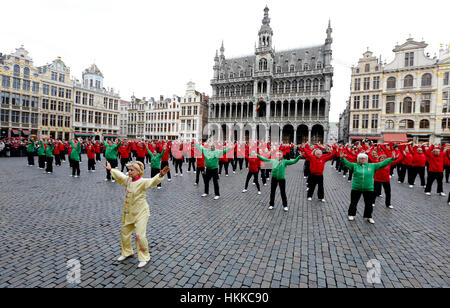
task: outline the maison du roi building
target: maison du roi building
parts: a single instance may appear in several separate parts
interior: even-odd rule
[[[326,32],[325,44],[316,46],[282,51],[275,51],[273,44],[273,32],[270,25],[269,10],[266,6],[260,30],[258,34],[259,38],[258,44],[253,55],[229,59],[225,57],[223,42],[220,51],[220,56],[217,51],[214,60],[214,77],[211,81],[212,91],[212,96],[209,103],[208,126],[209,130],[209,137],[229,141],[254,139],[301,143],[307,141],[313,142],[326,141],[329,128],[330,90],[332,86],[333,69],[331,65],[332,53],[332,29],[329,22]]]

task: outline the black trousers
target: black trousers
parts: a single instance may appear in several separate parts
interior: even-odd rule
[[[304,175],[304,176],[308,177],[310,174],[310,162],[307,160],[305,160],[304,167],[304,171],[303,169]]]
[[[73,166],[73,161],[70,157],[69,155],[68,160],[69,158],[69,165],[71,169]]]
[[[248,187],[248,184],[251,178],[254,177],[254,181],[258,190],[259,191],[260,191],[260,187],[258,179],[258,172],[248,172],[245,184],[245,189],[249,188]]]
[[[139,161],[143,163],[144,167],[145,170],[145,157],[138,157],[137,156],[136,161]]]
[[[183,158],[179,159],[175,159],[174,162],[176,175],[177,173],[178,175],[178,170],[180,171],[179,173],[182,174],[183,174],[182,167],[183,162]]]
[[[217,168],[215,169],[206,169],[206,170],[204,178],[205,187],[204,192],[207,194],[209,194],[209,183],[212,177],[214,187],[215,196],[220,196],[220,193],[218,180],[219,180],[218,174],[218,170]]]
[[[125,167],[129,160],[128,158],[122,158],[120,159],[121,165],[121,172],[123,172]]]
[[[117,159],[108,159],[107,161],[110,163],[111,167],[112,168],[116,168],[118,165]],[[106,178],[109,180],[111,180],[111,174],[109,170],[106,170],[107,174]]]
[[[231,161],[231,163],[233,172],[235,172],[237,168],[237,164],[238,160],[236,156],[236,153],[234,157]]]
[[[97,161],[101,161],[101,153],[96,153],[96,159]]]
[[[34,160],[34,153],[32,152],[27,152],[28,160],[28,165],[33,165],[33,166],[35,165]]]
[[[400,169],[398,172],[399,176],[398,182],[399,180],[402,184],[404,182],[406,175],[408,172],[408,177],[411,170],[411,166],[401,164],[403,165],[399,165],[397,169],[401,168]]]
[[[285,189],[286,185],[286,181],[285,179],[279,180],[272,177],[271,185],[270,202],[270,206],[274,207],[275,195],[277,187],[278,186],[280,187],[280,191],[282,200],[283,207],[288,207],[286,193]]]
[[[352,170],[348,170],[349,172],[348,181],[352,181],[353,173],[353,171]]]
[[[71,160],[72,174],[72,176],[76,176],[74,175],[80,176],[80,172],[79,161]]]
[[[44,169],[45,167],[46,157],[45,155],[41,155],[39,156],[38,157],[38,162],[39,168],[40,168]]]
[[[228,160],[227,162],[223,162],[219,161],[219,175],[221,175],[222,169],[222,167],[225,167],[225,172],[227,176],[228,174],[228,170],[229,164]]]
[[[151,159],[150,155],[146,154],[145,158],[146,156],[146,162],[148,165],[151,161]]]
[[[450,167],[450,166],[445,166],[445,173],[446,183],[449,183]]]
[[[385,194],[385,203],[386,207],[390,206],[391,204],[391,189],[390,182],[382,182],[374,181],[374,188],[373,203],[375,203],[377,197],[380,196],[381,196],[382,191],[381,191],[383,187]]]
[[[46,157],[46,164],[47,162],[46,168],[46,172],[53,172],[53,157]]]
[[[425,190],[425,192],[431,192],[431,189],[434,181],[436,180],[437,182],[437,193],[439,193],[443,192],[443,172],[430,172],[429,170],[428,175],[427,184]]]
[[[244,158],[238,158],[238,161],[240,170],[242,170],[243,166]]]
[[[163,168],[170,165],[169,164],[168,161],[161,161],[161,169],[165,169]],[[169,180],[170,178],[171,180],[171,175],[170,170],[167,174]]]
[[[61,151],[60,154],[60,160],[65,162],[66,160],[64,151]]]
[[[261,175],[262,183],[265,184],[267,183],[267,179],[268,179],[270,175],[271,169],[260,169],[261,171]]]
[[[315,175],[311,174],[309,177],[309,188],[307,193],[307,197],[310,198],[313,196],[316,185],[318,185],[318,199],[322,200],[323,198],[324,200],[324,192],[323,179],[323,175]]]
[[[88,159],[88,171],[93,170],[95,170],[95,159]]]
[[[348,213],[349,216],[356,216],[358,203],[362,195],[365,203],[364,218],[372,218],[373,206],[372,207],[373,201],[373,191],[360,191],[352,190],[351,193],[351,201]]]
[[[160,173],[161,169],[153,168],[151,168],[151,178],[152,178],[158,174]],[[160,183],[156,186],[161,187],[161,183]]]
[[[191,171],[191,164],[193,168],[193,171],[196,171],[196,158],[194,157],[190,158],[188,158],[189,163],[188,167],[188,171]]]
[[[408,177],[408,181],[409,185],[414,185],[417,175],[419,175],[421,182],[421,186],[425,186],[426,185],[425,180],[425,167],[422,167],[414,166],[409,170]]]
[[[59,154],[55,154],[55,166],[61,166],[61,159]]]
[[[245,165],[247,169],[249,164],[249,163],[248,159],[245,159]]]
[[[199,181],[199,178],[201,173],[204,180],[205,167],[197,167],[196,178],[195,184],[196,182],[198,185]]]

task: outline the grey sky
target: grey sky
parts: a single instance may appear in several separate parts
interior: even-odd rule
[[[22,44],[30,53],[36,65],[42,65],[60,56],[71,69],[72,75],[81,80],[81,72],[95,61],[105,76],[105,86],[119,89],[123,99],[129,100],[132,93],[139,97],[153,97],[177,95],[184,95],[187,81],[195,81],[197,90],[211,95],[210,79],[213,75],[213,58],[223,39],[226,57],[252,54],[266,3],[270,10],[271,25],[274,32],[273,43],[277,50],[323,44],[326,37],[326,29],[329,17],[333,30],[333,64],[335,71],[331,102],[330,121],[337,121],[349,95],[350,67],[357,62],[367,47],[377,55],[389,62],[393,59],[392,50],[398,41],[401,45],[410,35],[417,40],[425,40],[429,45],[427,49],[431,56],[438,53],[440,43],[450,44],[448,16],[449,8],[448,1],[434,0],[425,1],[409,0],[352,1],[307,1],[239,0],[217,1],[197,0],[191,1],[173,0],[169,1],[107,0],[24,0],[1,2],[2,19],[0,52],[9,53]]]

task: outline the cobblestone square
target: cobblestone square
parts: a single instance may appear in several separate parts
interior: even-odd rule
[[[215,202],[212,196],[201,198],[203,182],[198,186],[193,186],[195,174],[186,172],[187,164],[183,165],[184,177],[175,177],[172,171],[172,183],[165,179],[161,190],[150,190],[147,195],[151,213],[147,232],[152,260],[144,269],[137,269],[138,258],[130,258],[121,263],[115,261],[120,254],[120,232],[124,189],[116,183],[104,182],[105,170],[97,163],[97,173],[87,173],[87,158],[84,154],[80,178],[72,178],[67,162],[50,175],[34,167],[26,167],[26,158],[0,158],[0,209],[0,287],[95,287],[99,288],[134,287],[200,288],[205,287],[235,288],[292,287],[450,287],[449,228],[450,208],[447,204],[447,197],[440,197],[435,192],[435,185],[431,197],[425,195],[422,188],[411,189],[405,184],[398,184],[395,175],[391,182],[393,210],[386,209],[383,198],[378,198],[373,216],[377,224],[371,225],[362,219],[363,203],[359,203],[358,214],[354,223],[347,220],[351,183],[327,163],[325,170],[325,203],[319,202],[316,195],[312,202],[306,201],[305,180],[303,176],[303,161],[287,168],[287,191],[289,212],[283,212],[279,193],[276,199],[277,207],[272,211],[268,210],[270,186],[262,186],[262,195],[257,195],[253,184],[246,194],[242,193],[247,169],[220,179],[221,198]],[[81,283],[76,285],[67,283],[67,262],[71,259],[79,260],[81,267]],[[373,258],[381,263],[381,284],[369,284],[366,279],[369,269],[366,265]],[[445,183],[444,190],[448,193],[450,186]],[[148,166],[144,176],[150,177]]]

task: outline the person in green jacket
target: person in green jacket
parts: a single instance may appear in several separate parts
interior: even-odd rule
[[[34,139],[30,139],[30,141],[29,141],[26,149],[27,149],[28,162],[28,166],[33,166],[35,165],[34,160],[35,145],[35,141]]]
[[[47,162],[46,169],[47,174],[51,174],[53,171],[53,157],[54,145],[52,140],[49,140],[46,144],[45,148],[46,164]]]
[[[147,150],[147,151],[150,156],[151,172],[151,178],[152,178],[161,172],[161,159],[164,154],[166,150],[166,147],[164,146],[163,150],[161,153],[154,155],[146,146]],[[157,190],[161,188],[161,184],[160,182],[157,186]],[[158,149],[155,150],[158,151]]]
[[[106,159],[110,164],[112,168],[116,168],[118,165],[117,158],[117,154],[118,150],[122,143],[121,141],[117,141],[114,143],[110,142],[112,141],[105,142],[107,141],[103,140],[103,144],[105,147],[105,157]],[[107,168],[107,173],[105,181],[112,180],[110,181],[115,182],[114,178],[113,180],[110,172]]]
[[[38,157],[38,165],[39,169],[44,169],[45,167],[45,162],[46,158],[45,153],[45,148],[44,144],[42,140],[39,140],[38,145],[37,151]]]
[[[348,212],[348,217],[350,221],[353,221],[357,212],[357,206],[362,194],[365,202],[364,218],[373,225],[375,222],[372,217],[373,207],[374,175],[378,170],[388,166],[396,160],[395,154],[390,158],[378,163],[368,163],[368,155],[364,153],[360,153],[357,157],[357,163],[352,163],[344,158],[344,153],[341,151],[340,157],[343,165],[353,172],[353,177],[350,206]]]
[[[80,176],[80,169],[79,165],[80,161],[81,143],[81,139],[79,138],[78,137],[76,146],[73,140],[70,145],[72,149],[70,154],[69,159],[71,163],[72,171],[72,177],[76,178]]]
[[[212,177],[213,181],[215,195],[214,200],[218,200],[220,197],[220,190],[218,180],[219,179],[218,175],[218,171],[219,159],[222,155],[226,154],[234,148],[232,147],[222,150],[216,149],[214,144],[211,142],[210,149],[206,149],[200,145],[196,144],[195,145],[200,152],[200,153],[204,155],[205,159],[205,166],[206,168],[203,175],[205,184],[204,193],[202,197],[208,196],[209,192],[209,182]]]
[[[288,165],[292,165],[296,163],[300,160],[301,156],[299,156],[293,160],[287,160],[283,159],[283,152],[277,151],[275,155],[275,159],[270,159],[257,155],[259,159],[265,162],[268,162],[272,164],[272,173],[271,190],[270,199],[269,210],[273,210],[274,208],[275,195],[278,184],[280,187],[281,196],[284,210],[286,213],[288,210],[288,206],[286,194],[285,189],[286,185],[286,181],[285,170]]]

